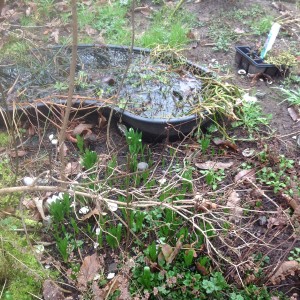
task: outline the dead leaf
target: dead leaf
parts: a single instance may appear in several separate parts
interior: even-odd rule
[[[238,28],[237,28],[233,31],[238,34],[242,34],[246,32],[242,29]]]
[[[299,111],[295,110],[297,109],[295,108],[291,106],[291,107],[288,108],[288,112],[293,121],[296,122],[300,120]]]
[[[64,300],[65,298],[59,286],[53,281],[49,279],[47,279],[43,284],[43,296],[45,300]]]
[[[90,124],[81,123],[79,124],[73,129],[72,134],[72,135],[76,137],[76,135],[80,135],[88,132],[91,132],[91,128],[93,128],[93,126],[94,125]]]
[[[285,226],[288,222],[287,217],[280,211],[278,211],[278,213],[276,217],[270,217],[268,220],[268,222],[267,227],[270,228],[274,226]]]
[[[90,36],[97,34],[99,32],[97,30],[88,25],[85,27],[85,32]]]
[[[167,244],[162,245],[161,249],[164,256],[165,260],[167,264],[171,264],[174,259],[175,259],[179,252],[182,246],[182,244],[181,240],[183,239],[183,234],[178,240],[174,249],[169,245]]]
[[[189,30],[186,36],[190,39],[193,40],[197,39],[196,38],[194,33],[190,30]]]
[[[199,272],[204,276],[205,276],[209,274],[209,271],[203,266],[198,262],[195,263],[196,267],[196,268],[198,271]]]
[[[195,166],[199,168],[200,169],[208,170],[212,169],[213,170],[226,169],[230,168],[233,164],[233,162],[222,163],[222,162],[207,161],[203,163],[195,163]]]
[[[152,8],[147,5],[143,7],[136,7],[134,10],[134,12],[139,12],[145,16],[148,17],[150,17],[153,11],[154,11],[153,8]]]
[[[54,41],[57,45],[59,42],[59,29],[55,29],[50,35],[51,39],[52,37]]]
[[[63,150],[63,155],[66,156],[67,156],[67,153],[69,149],[68,148],[66,144],[64,143],[62,144]],[[60,147],[58,147],[58,152],[60,149]]]
[[[28,135],[33,136],[34,136],[36,131],[34,126],[31,124],[30,124],[27,130],[28,134]]]
[[[80,269],[77,279],[80,291],[85,291],[87,288],[88,282],[89,282],[94,279],[95,276],[98,272],[101,266],[97,253],[94,253],[94,254],[90,256],[86,256],[83,261],[83,263]]]
[[[237,222],[241,219],[243,213],[243,209],[240,206],[241,200],[238,194],[234,189],[229,195],[228,198],[226,206],[230,208],[231,216],[228,218],[232,221]]]
[[[213,140],[214,144],[218,146],[223,146],[221,147],[229,148],[237,152],[239,151],[236,145],[231,142],[230,141],[216,138],[214,139]]]
[[[65,168],[65,174],[66,176],[73,175],[77,175],[81,170],[81,166],[79,162],[77,161],[73,162],[71,162],[67,163],[66,167]]]
[[[287,261],[283,262],[276,272],[270,279],[270,280],[274,285],[277,284],[286,279],[286,277],[290,275],[294,277],[295,273],[300,271],[300,263],[294,260],[291,261]]]
[[[118,295],[118,300],[127,300],[131,299],[131,296],[129,292],[129,281],[127,276],[122,274],[118,274],[115,278],[108,283],[104,288],[100,289],[97,283],[93,281],[92,288],[94,295],[94,300],[102,300],[107,298],[108,294],[112,294],[117,290],[121,291],[119,297]]]
[[[13,150],[8,154],[13,158],[20,157],[24,157],[28,152],[24,150],[16,150],[18,151]]]
[[[66,139],[71,142],[73,143],[77,143],[77,139],[73,137],[70,133],[66,133]]]
[[[99,211],[100,210],[96,208],[94,209],[88,213],[84,215],[81,219],[82,221],[88,219],[93,216],[95,215],[99,215],[102,213]]]
[[[255,169],[250,169],[246,170],[242,170],[239,172],[238,172],[234,178],[234,182],[237,182],[241,180],[242,181],[247,180],[251,180],[249,181],[255,182],[256,180],[255,173]]]

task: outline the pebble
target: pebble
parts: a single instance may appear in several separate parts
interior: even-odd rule
[[[259,224],[260,226],[264,226],[267,222],[267,217],[265,216],[260,216],[259,219]]]
[[[254,95],[259,99],[263,99],[266,95],[266,93],[262,92],[258,92]]]
[[[139,162],[137,165],[137,170],[140,171],[144,171],[148,169],[149,167],[148,163],[144,162]]]

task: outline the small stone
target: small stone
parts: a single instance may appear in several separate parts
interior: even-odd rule
[[[107,275],[107,279],[109,279],[109,280],[115,277],[115,273],[110,273]]]
[[[109,210],[113,212],[118,210],[118,205],[115,203],[108,203],[108,206]]]
[[[35,179],[36,178],[29,177],[25,177],[24,176],[23,181],[26,186],[30,186],[34,183]]]
[[[143,171],[147,170],[149,166],[148,163],[144,162],[139,162],[137,166],[137,170],[139,171]]]
[[[83,214],[87,214],[90,210],[87,206],[83,206],[85,207],[80,208],[79,213],[80,214],[85,215]]]
[[[267,223],[267,219],[266,216],[260,216],[258,220],[259,221],[259,225],[262,226],[263,226]]]
[[[266,93],[262,92],[258,92],[254,95],[259,99],[263,99],[266,95]]]

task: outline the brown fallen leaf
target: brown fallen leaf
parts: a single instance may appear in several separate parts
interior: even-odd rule
[[[227,148],[229,148],[237,152],[239,152],[239,151],[236,145],[231,142],[230,141],[217,138],[216,138],[214,139],[213,140],[213,141],[215,145]]]
[[[91,124],[79,123],[81,124],[79,124],[74,128],[72,132],[72,136],[80,135],[88,132],[91,132],[91,128],[94,126]]]
[[[16,150],[18,151],[13,150],[8,154],[13,158],[20,157],[24,157],[28,152],[24,150]]]
[[[196,267],[196,268],[200,274],[201,273],[204,277],[205,276],[209,274],[209,271],[203,266],[198,262],[195,263]]]
[[[59,286],[53,281],[49,279],[47,279],[43,284],[43,296],[45,300],[64,300],[65,298]]]
[[[128,300],[132,299],[132,298],[129,291],[129,281],[127,276],[122,274],[118,274],[113,280],[109,281],[109,282],[104,288],[100,289],[97,283],[93,281],[92,288],[94,296],[94,300],[102,300],[107,298],[108,294],[112,294],[117,290],[121,291],[119,297],[118,295],[118,300]]]
[[[86,25],[85,30],[85,31],[88,35],[89,36],[95,35],[99,32],[97,30],[93,28],[89,25]]]
[[[69,149],[68,148],[66,144],[64,143],[62,144],[63,150],[63,155],[66,156],[67,156],[67,153]],[[60,151],[60,147],[56,148],[59,150],[57,151]]]
[[[294,107],[292,106],[288,108],[288,112],[293,121],[296,122],[300,120],[300,118],[299,111]]]
[[[182,247],[182,243],[181,241],[183,238],[183,234],[178,240],[176,243],[175,249],[174,247],[173,249],[170,245],[166,244],[162,245],[161,249],[164,256],[164,258],[167,264],[171,264],[174,259],[175,259],[179,252]]]
[[[270,279],[273,285],[278,284],[282,281],[285,280],[287,276],[292,275],[290,276],[294,276],[296,272],[300,273],[300,263],[294,260],[290,261],[287,261],[283,262],[276,272]]]
[[[73,162],[71,162],[67,163],[66,167],[65,168],[65,175],[68,176],[73,175],[77,175],[81,170],[81,166],[79,162],[77,161]]]
[[[195,163],[195,166],[200,169],[208,170],[212,169],[213,170],[226,169],[230,168],[233,164],[233,162],[229,162],[225,163],[221,162],[207,161],[203,163]]]
[[[59,42],[59,29],[55,29],[50,35],[50,36],[54,41],[57,45]]]
[[[234,182],[242,181],[247,180],[251,180],[249,181],[255,182],[256,180],[255,173],[255,169],[250,169],[246,170],[242,170],[236,174],[236,176],[234,178]]]
[[[231,215],[229,218],[231,221],[238,222],[241,218],[243,214],[243,210],[240,206],[241,200],[238,194],[234,189],[229,195],[227,201],[226,206],[230,208]]]
[[[94,279],[95,275],[96,275],[101,267],[100,261],[96,252],[93,255],[85,257],[81,266],[78,277],[77,276],[78,286],[81,291],[85,291],[87,288],[88,282],[89,282]]]
[[[96,215],[100,215],[101,213],[98,208],[96,208],[94,209],[88,213],[83,216],[80,220],[83,220],[81,221],[88,219],[93,216]]]

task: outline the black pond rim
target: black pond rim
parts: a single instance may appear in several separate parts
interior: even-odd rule
[[[197,126],[206,124],[208,122],[207,117],[201,120],[199,116],[195,114],[177,118],[164,119],[160,118],[148,118],[139,116],[118,107],[109,107],[114,110],[114,117],[117,117],[122,120],[125,124],[141,131],[150,139],[158,139],[168,137],[178,137],[189,133],[194,130]],[[107,44],[108,45],[96,44],[81,44],[77,46],[78,49],[95,48],[107,48],[127,52],[132,48],[132,47]],[[214,74],[206,68],[190,61],[186,59],[186,67],[192,67],[196,74],[214,77]],[[147,48],[133,47],[133,53],[140,54],[149,55],[152,50]],[[64,48],[69,48],[71,51],[71,46],[57,45],[51,47],[41,48],[45,50],[52,50]],[[22,107],[25,110],[33,107],[29,105]],[[64,100],[62,101],[53,102],[53,104],[66,102]],[[90,105],[92,101],[88,100],[84,102]],[[46,105],[43,104],[37,106],[40,108]],[[73,102],[73,103],[78,105],[77,101]],[[100,107],[104,107],[101,104]]]

